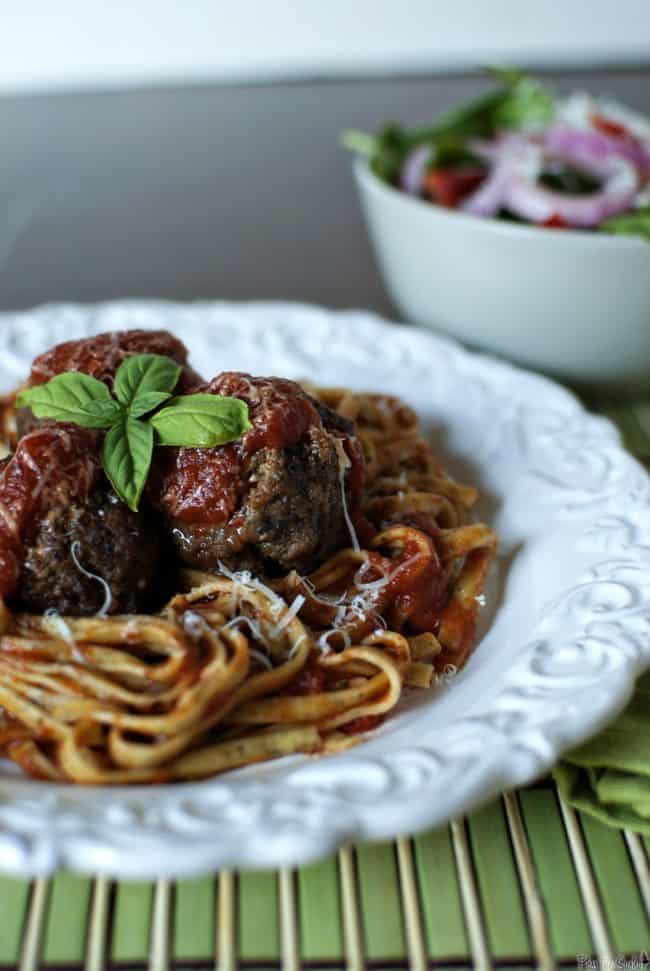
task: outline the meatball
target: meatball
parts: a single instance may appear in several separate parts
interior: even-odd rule
[[[130,356],[146,353],[170,357],[182,366],[177,388],[178,393],[183,393],[201,382],[201,378],[187,363],[187,350],[182,342],[166,331],[129,330],[120,332],[104,333],[89,338],[61,343],[36,358],[33,362],[28,383],[29,387],[45,383],[53,377],[66,371],[76,371],[91,375],[112,387],[113,379],[120,364]],[[41,423],[35,419],[29,408],[21,408],[16,414],[18,438]]]
[[[23,608],[32,612],[41,612],[53,608],[62,614],[83,616],[95,614],[101,610],[114,614],[140,611],[153,603],[158,592],[156,583],[161,559],[161,539],[150,516],[132,511],[109,490],[98,488],[84,502],[52,508],[36,520],[25,546],[18,601]]]
[[[152,501],[162,513],[179,556],[185,563],[207,570],[216,569],[220,561],[234,569],[246,567],[271,576],[292,569],[309,571],[335,550],[351,543],[348,513],[354,517],[358,507],[363,476],[363,456],[351,424],[309,396],[294,382],[276,378],[260,378],[228,371],[196,391],[237,397],[247,402],[252,428],[238,441],[213,449],[158,449],[152,485]]]
[[[162,556],[160,534],[150,512],[131,512],[112,492],[102,470],[99,452],[101,436],[95,432],[64,425],[49,425],[32,431],[20,440],[15,453],[0,471],[0,594],[13,605],[29,611],[53,609],[61,613],[84,615],[95,613],[104,606],[110,614],[145,608],[159,592]]]

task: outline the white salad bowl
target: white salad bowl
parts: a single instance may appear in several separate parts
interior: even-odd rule
[[[372,242],[389,294],[404,318],[506,356],[511,359],[577,383],[616,387],[632,391],[650,388],[650,244],[643,239],[586,231],[544,229],[472,216],[424,202],[385,184],[371,171],[365,159],[355,161],[355,175]]]

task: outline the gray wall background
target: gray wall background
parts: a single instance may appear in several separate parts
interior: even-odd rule
[[[338,146],[338,135],[345,126],[373,130],[386,118],[425,123],[446,107],[479,91],[485,83],[476,77],[285,83],[268,85],[193,87],[122,92],[0,98],[0,309],[18,308],[49,300],[93,300],[129,296],[180,298],[272,298],[314,301],[334,307],[359,306],[391,312],[367,243],[352,183],[349,155]],[[563,92],[577,87],[611,93],[638,109],[650,111],[650,65],[633,70],[550,75],[550,80]]]

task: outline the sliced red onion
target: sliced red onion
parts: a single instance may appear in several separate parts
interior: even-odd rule
[[[421,145],[412,150],[407,156],[402,166],[400,174],[400,187],[407,193],[413,195],[418,195],[421,193],[426,169],[432,157],[433,151],[431,145]]]
[[[560,217],[567,225],[579,228],[591,228],[597,226],[607,218],[630,209],[640,186],[640,179],[636,167],[626,159],[586,148],[583,142],[572,143],[568,150],[555,151],[556,155],[598,176],[604,183],[600,191],[584,196],[555,192],[537,184],[543,168],[544,154],[542,147],[537,141],[520,134],[501,141],[499,153],[493,162],[491,171],[483,185],[462,204],[463,211],[482,216],[493,216],[502,208],[534,223],[543,223],[554,217]]]
[[[496,150],[491,157],[492,166],[487,177],[479,188],[462,203],[461,208],[468,213],[484,217],[495,216],[506,203],[510,187],[516,179],[534,183],[542,169],[542,155],[541,148],[523,135],[512,133],[499,139],[490,146]],[[481,157],[488,158],[484,152]]]
[[[614,137],[598,131],[578,129],[562,126],[553,126],[544,133],[544,145],[548,151],[589,170],[600,176],[600,167],[613,157],[617,157],[627,159],[640,169],[642,173],[650,171],[650,147],[635,138]]]
[[[640,185],[639,171],[632,162],[611,151],[610,139],[597,133],[556,129],[549,129],[545,138],[545,147],[561,159],[579,167],[602,180],[603,184],[600,191],[585,195],[575,195],[555,192],[538,185],[514,180],[509,188],[506,205],[515,213],[534,222],[543,222],[557,215],[571,226],[582,228],[593,228],[606,219],[631,208]]]
[[[616,191],[606,186],[602,191],[588,195],[582,196],[554,192],[536,184],[515,179],[509,187],[504,204],[508,210],[534,223],[542,223],[554,217],[558,217],[569,226],[580,228],[594,228],[610,217],[629,210],[633,205],[636,193],[636,187],[627,191]]]
[[[465,199],[461,204],[460,208],[464,211],[477,216],[486,217],[495,216],[502,207],[508,185],[512,177],[512,159],[505,156],[494,163],[488,175],[479,188]]]
[[[519,150],[523,144],[528,145],[540,144],[540,136],[511,131],[499,133],[492,141],[481,139],[472,139],[468,141],[468,148],[476,156],[487,163],[491,163],[501,158],[507,150]]]
[[[470,152],[478,158],[487,163],[492,163],[502,154],[503,146],[503,141],[502,136],[497,136],[495,140],[489,141],[482,139],[468,139],[467,146]]]

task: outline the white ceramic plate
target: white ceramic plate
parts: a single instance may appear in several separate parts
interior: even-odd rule
[[[276,866],[307,862],[350,840],[388,838],[444,822],[507,787],[527,782],[550,767],[562,751],[595,731],[625,704],[638,671],[650,664],[650,479],[622,447],[612,424],[587,414],[570,394],[550,382],[411,328],[392,326],[365,312],[333,313],[312,307],[275,304],[232,305],[131,302],[88,306],[50,306],[0,317],[0,371],[4,390],[26,375],[31,357],[53,343],[110,329],[169,327],[189,345],[195,366],[206,374],[233,368],[395,392],[413,405],[452,471],[481,486],[480,512],[501,534],[501,552],[491,586],[483,639],[461,676],[437,691],[416,694],[372,738],[351,752],[320,760],[297,757],[198,783],[126,789],[84,789],[25,780],[9,765],[0,766],[0,868],[23,876],[48,873],[59,865],[122,877],[182,876],[223,867]]]

